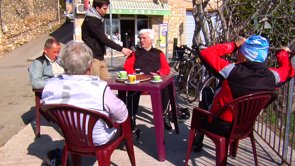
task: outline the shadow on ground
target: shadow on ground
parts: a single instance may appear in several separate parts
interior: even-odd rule
[[[33,121],[35,119],[35,115],[36,111],[35,106],[34,106],[30,108],[31,109],[25,112],[25,113],[21,115],[22,120],[26,125]]]

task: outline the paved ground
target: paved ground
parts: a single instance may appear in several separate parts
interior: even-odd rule
[[[180,134],[178,135],[173,132],[175,131],[169,132],[165,131],[165,137],[167,160],[163,162],[159,162],[157,159],[157,154],[154,131],[150,101],[150,97],[147,95],[141,98],[140,103],[140,112],[137,119],[138,127],[143,133],[139,141],[140,142],[134,141],[136,164],[140,166],[149,166],[153,165],[158,166],[178,166],[183,165],[187,147],[187,140],[189,128],[189,120],[184,123],[180,123]],[[43,118],[41,128],[41,137],[36,139],[34,136],[34,121],[29,124],[17,134],[10,139],[4,146],[0,148],[0,166],[25,166],[44,165],[43,159],[47,152],[58,147],[62,149],[63,143],[63,137],[57,131],[56,125],[46,122]],[[192,153],[189,165],[215,165],[215,151],[214,144],[206,138],[205,141],[204,151],[198,154]],[[228,158],[228,165],[254,165],[250,141],[248,139],[245,141],[241,141],[239,150],[236,159]],[[269,152],[269,150],[265,144],[260,144],[261,140],[257,142],[257,148],[259,164],[264,166],[279,165],[275,154]],[[127,152],[119,149],[115,150],[111,158],[111,165],[116,166],[129,166],[130,164],[128,157]],[[82,166],[88,166],[97,165],[96,157],[84,157],[82,160]]]

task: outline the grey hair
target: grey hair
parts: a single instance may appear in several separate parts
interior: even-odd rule
[[[60,42],[56,39],[52,37],[50,38],[48,38],[45,43],[44,45],[44,49],[45,48],[49,49],[52,48],[53,44],[57,44],[55,45],[60,46]]]
[[[74,75],[84,75],[89,68],[89,64],[90,65],[93,59],[93,53],[91,49],[85,44],[81,42],[70,41],[70,42],[66,44],[64,51],[61,57],[61,64],[65,71],[65,74]]]
[[[143,34],[144,33],[148,33],[149,36],[152,41],[154,41],[154,31],[151,29],[142,29],[139,31],[139,35]]]

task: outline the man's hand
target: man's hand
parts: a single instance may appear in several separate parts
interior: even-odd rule
[[[286,46],[284,46],[279,49],[284,50],[286,50],[284,51],[290,52],[290,48]]]
[[[239,36],[237,37],[237,41],[235,43],[237,48],[238,47],[239,48],[246,40],[246,38]]]
[[[127,56],[131,55],[132,52],[133,51],[127,48],[123,48],[121,52]]]

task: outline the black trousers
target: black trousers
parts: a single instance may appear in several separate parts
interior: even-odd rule
[[[128,91],[127,102],[127,108],[130,116],[131,115],[132,115],[130,119],[135,121],[135,118],[138,111],[139,103],[141,92],[142,91]],[[164,115],[166,112],[168,115],[169,111],[169,106],[170,102],[169,97],[169,93],[168,88],[166,88],[162,90],[161,95],[163,111]]]
[[[224,121],[218,118],[212,119],[214,120],[210,123],[207,118],[202,118],[202,123],[203,127],[207,129],[207,130],[219,135],[224,136],[228,136],[230,133],[232,126],[232,124]],[[203,90],[202,95],[202,100],[199,104],[199,108],[201,108],[207,110],[212,103],[213,102],[214,94],[213,89],[209,87],[205,87]],[[195,145],[197,146],[201,146],[204,138],[204,135],[202,134],[198,134],[195,140]]]

